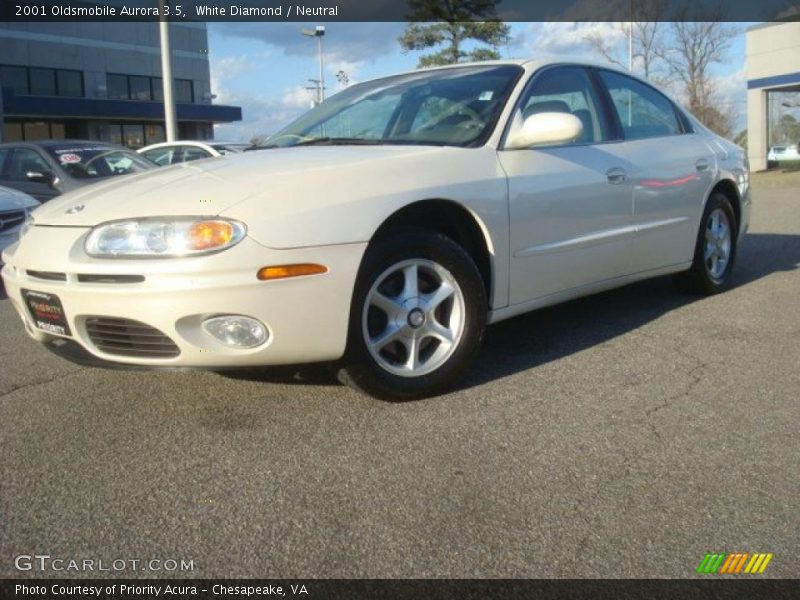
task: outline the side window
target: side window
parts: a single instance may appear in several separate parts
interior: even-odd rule
[[[683,132],[681,125],[672,102],[654,89],[629,77],[618,73],[607,71],[600,71],[600,76],[609,91],[613,104],[623,129],[626,139],[631,140],[679,134]]]
[[[519,114],[514,116],[521,122],[531,115],[543,112],[562,112],[572,114],[580,119],[583,125],[583,133],[575,143],[581,144],[601,142],[611,139],[611,128],[603,113],[600,98],[586,70],[579,67],[562,67],[547,70],[535,76],[534,84],[526,93],[520,104]]]
[[[28,148],[15,148],[10,156],[6,171],[9,180],[16,181],[27,181],[27,172],[47,172],[52,170],[46,160],[37,152]]]
[[[161,166],[169,165],[172,155],[172,150],[168,148],[157,148],[155,149],[144,152],[143,155],[150,160]]]
[[[210,157],[210,154],[202,148],[188,146],[184,148],[183,161],[186,162]]]

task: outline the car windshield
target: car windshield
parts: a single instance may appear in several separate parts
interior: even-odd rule
[[[510,93],[522,72],[520,67],[512,65],[486,65],[416,72],[352,86],[327,100],[301,117],[267,141],[267,148],[308,145],[407,144],[470,146],[482,144],[491,132]]]
[[[129,174],[154,168],[154,164],[136,153],[125,149],[106,146],[65,146],[61,147],[47,147],[47,151],[70,176],[80,179],[87,179]]]

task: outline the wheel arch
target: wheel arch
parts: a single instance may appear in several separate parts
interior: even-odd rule
[[[706,205],[711,195],[718,192],[726,196],[731,203],[736,221],[737,232],[741,230],[741,226],[742,222],[741,217],[742,214],[741,199],[736,183],[730,179],[725,178],[718,181],[711,189],[706,200]]]
[[[494,249],[491,237],[485,224],[476,213],[460,203],[450,200],[435,198],[418,201],[405,205],[387,217],[375,231],[370,240],[370,245],[397,232],[411,229],[432,231],[446,235],[464,248],[474,261],[483,280],[490,309],[491,309],[494,278]]]

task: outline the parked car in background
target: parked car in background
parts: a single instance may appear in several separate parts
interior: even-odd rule
[[[768,162],[793,161],[800,161],[800,153],[797,145],[781,145],[779,146],[773,146],[769,149],[767,157]]]
[[[0,185],[13,188],[29,194],[41,202],[45,202],[59,195],[111,177],[130,174],[154,168],[155,164],[122,146],[92,141],[59,140],[55,141],[19,142],[0,144]]]
[[[0,186],[0,252],[10,245],[18,240],[21,228],[28,218],[31,211],[40,205],[38,201],[29,195],[14,189]]]
[[[720,292],[730,284],[739,237],[748,229],[751,207],[749,172],[744,150],[710,131],[651,84],[611,66],[548,60],[486,62],[422,70],[349,86],[268,139],[269,148],[213,161],[200,161],[77,192],[37,209],[19,244],[6,249],[2,274],[9,297],[31,337],[41,342],[70,337],[100,359],[138,365],[212,368],[336,361],[342,380],[381,398],[405,399],[440,393],[464,375],[479,349],[486,325],[538,308],[659,275],[675,274],[681,285],[704,295]]]
[[[136,151],[158,165],[163,166],[193,161],[200,159],[241,153],[249,148],[250,144],[211,141],[202,142],[198,141],[159,142],[142,148]]]

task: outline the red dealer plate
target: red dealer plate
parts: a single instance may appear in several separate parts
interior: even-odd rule
[[[23,289],[22,294],[23,300],[29,312],[33,322],[36,327],[48,333],[65,336],[70,336],[71,334],[63,307],[60,300],[56,295],[47,293]]]

